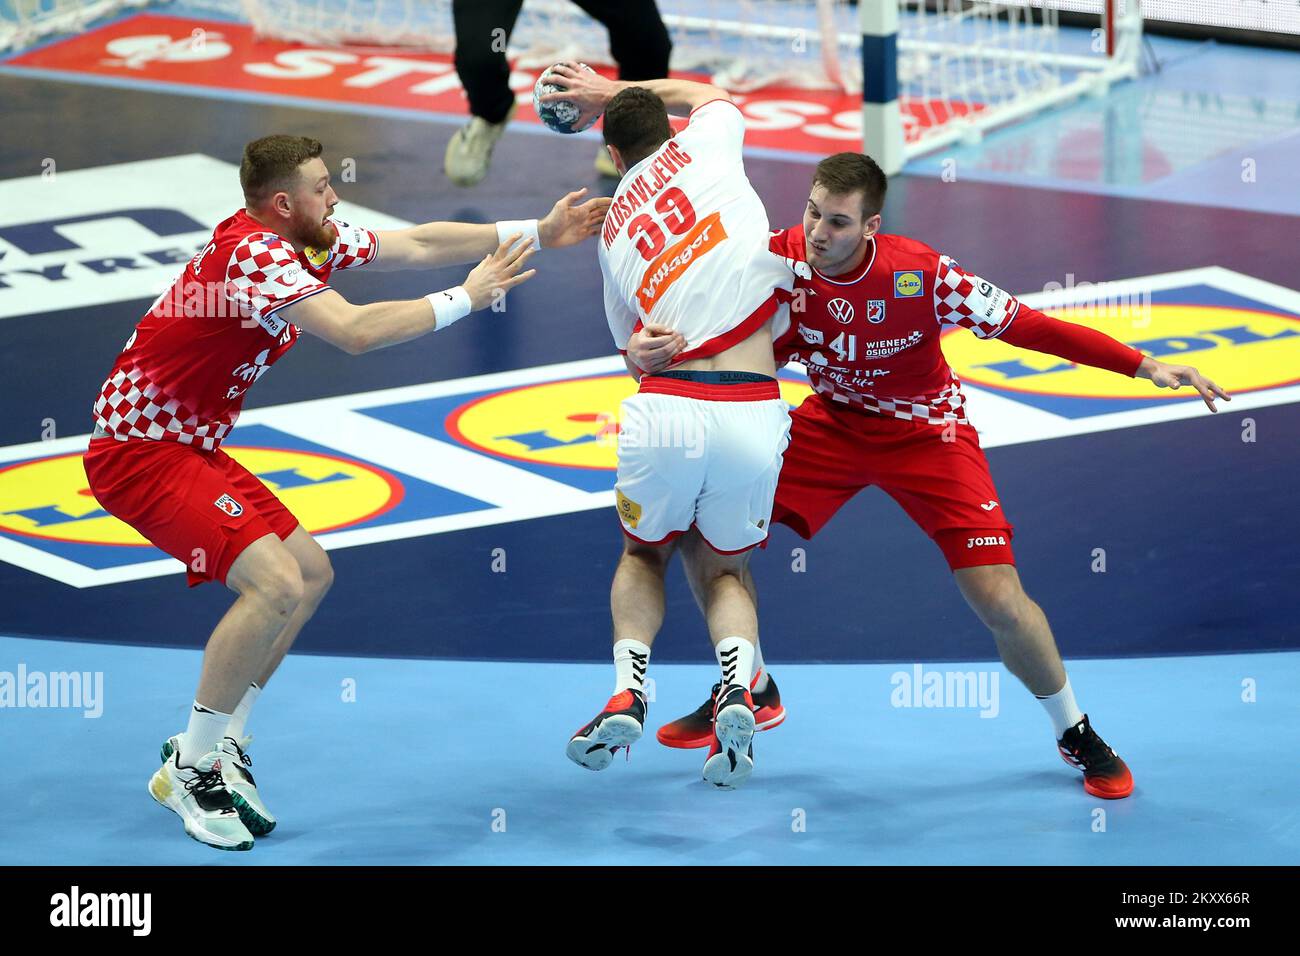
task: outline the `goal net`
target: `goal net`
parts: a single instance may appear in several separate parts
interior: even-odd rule
[[[707,72],[717,84],[739,93],[772,86],[830,89],[863,96],[864,146],[892,173],[906,160],[1082,95],[1103,92],[1110,84],[1137,75],[1140,53],[1141,17],[1138,0],[861,0],[659,0],[658,6],[673,39],[673,69]],[[241,15],[263,36],[315,45],[380,45],[450,53],[455,43],[450,0],[185,0],[185,8]],[[521,69],[540,67],[564,59],[611,63],[605,29],[568,0],[527,0],[508,44]],[[27,44],[52,31],[75,29],[106,13],[150,0],[0,0],[0,49]],[[1096,30],[1062,29],[1059,20],[1062,9],[1100,14],[1100,25]],[[881,110],[870,105],[882,86],[891,98]]]

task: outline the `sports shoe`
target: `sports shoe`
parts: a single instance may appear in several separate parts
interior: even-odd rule
[[[160,804],[180,816],[186,833],[197,841],[218,849],[229,850],[250,850],[254,844],[254,838],[242,822],[223,779],[223,765],[229,758],[217,749],[203,755],[194,767],[179,767],[179,752],[173,744],[172,754],[150,780],[149,792]]]
[[[752,741],[755,730],[754,705],[749,691],[742,684],[730,684],[721,688],[717,700],[713,723],[715,736],[703,769],[703,776],[706,781],[721,789],[734,789],[744,783],[751,775],[754,767]]]
[[[714,702],[721,685],[714,685],[707,700],[695,711],[659,728],[656,735],[658,741],[665,746],[683,749],[690,749],[711,746],[714,740],[713,723]],[[751,690],[751,696],[755,706],[755,732],[772,729],[784,721],[786,715],[776,683],[769,672],[767,687],[761,692]]]
[[[489,169],[493,148],[516,113],[517,104],[512,104],[505,118],[499,123],[494,124],[476,116],[452,136],[445,153],[444,166],[446,175],[455,185],[465,187],[476,185],[485,177]]]
[[[627,689],[612,696],[601,713],[572,737],[566,749],[567,756],[576,763],[591,770],[598,771],[607,768],[619,748],[628,748],[641,737],[647,708],[646,699],[642,691]]]
[[[1087,793],[1100,798],[1117,799],[1129,796],[1132,792],[1134,785],[1130,771],[1125,763],[1099,736],[1091,726],[1088,718],[1085,714],[1080,722],[1067,730],[1058,742],[1058,750],[1066,763],[1082,771],[1084,775],[1084,788]]]
[[[265,836],[275,828],[277,821],[262,801],[251,772],[251,759],[244,751],[253,738],[250,734],[237,741],[227,736],[216,749],[230,758],[222,761],[222,773],[226,788],[230,791],[233,803],[245,827],[256,837]],[[162,759],[167,760],[179,746],[179,735],[170,739],[162,745]]]
[[[602,147],[597,154],[594,165],[595,170],[600,176],[616,179],[621,179],[621,175],[614,164],[607,150]]]

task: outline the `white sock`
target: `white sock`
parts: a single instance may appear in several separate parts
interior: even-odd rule
[[[1078,724],[1084,716],[1078,707],[1068,676],[1061,690],[1049,696],[1036,696],[1047,712],[1053,723],[1057,740],[1061,739],[1066,730]]]
[[[754,647],[754,675],[751,692],[760,693],[767,689],[769,679],[761,649],[761,642],[756,639]]]
[[[252,709],[262,689],[256,682],[252,682],[237,706],[224,733],[238,742],[246,733],[245,726]]]
[[[616,679],[615,694],[630,689],[643,691],[651,648],[642,642],[632,639],[621,639],[613,644],[613,656],[616,669]]]
[[[725,638],[715,646],[715,652],[723,674],[723,685],[738,683],[748,688],[753,678],[755,655],[754,644],[743,638],[734,636]]]
[[[178,762],[183,766],[194,767],[203,755],[215,748],[225,735],[231,715],[214,711],[199,704],[196,700],[193,704],[188,726],[181,740],[181,756]]]

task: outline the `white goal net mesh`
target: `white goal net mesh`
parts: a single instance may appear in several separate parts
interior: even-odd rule
[[[1061,30],[1058,20],[1059,7],[1078,7],[1078,0],[1017,0],[1013,2],[973,2],[969,0],[862,0],[870,3],[895,2],[899,5],[897,74],[907,156],[915,155],[1109,85],[1137,73],[1141,22],[1136,0],[1093,0],[1093,6],[1109,10],[1117,43],[1109,55],[1102,30]],[[775,85],[860,92],[862,84],[862,35],[859,6],[846,0],[659,0],[659,8],[673,40],[673,69],[706,72],[716,83],[738,93]],[[263,36],[321,46],[382,46],[450,53],[454,46],[451,0],[185,0],[184,9],[217,11],[247,20]],[[566,58],[595,63],[611,63],[606,31],[569,0],[526,0],[508,45],[519,69],[539,68]],[[79,28],[95,18],[149,0],[0,0],[0,49],[28,44],[50,32]]]

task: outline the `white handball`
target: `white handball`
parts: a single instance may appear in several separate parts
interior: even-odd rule
[[[594,73],[585,63],[564,63],[554,65],[543,72],[536,82],[533,91],[533,105],[536,112],[548,128],[560,133],[568,134],[580,132],[590,127],[598,117],[594,116],[581,125],[576,125],[581,117],[581,111],[577,105],[568,101],[541,102],[541,96],[551,93],[563,92],[562,88],[549,81],[548,77],[555,66],[562,65]]]

